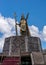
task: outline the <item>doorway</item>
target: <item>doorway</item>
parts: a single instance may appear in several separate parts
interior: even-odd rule
[[[22,56],[21,59],[21,65],[32,65],[31,57],[29,56]]]

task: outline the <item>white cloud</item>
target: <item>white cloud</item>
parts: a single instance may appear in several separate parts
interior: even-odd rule
[[[42,31],[43,37],[43,38],[46,42],[46,26],[43,27],[43,33]]]
[[[32,36],[38,37],[42,40],[40,41],[46,41],[46,25],[44,26],[42,31],[39,30],[38,27],[37,27],[33,25],[31,26],[29,26],[30,32]]]
[[[33,25],[31,26],[29,26],[30,32],[32,36],[40,37],[39,36],[39,31],[38,27],[37,27]]]
[[[7,18],[3,16],[0,14],[0,32],[4,34],[2,35],[4,36],[0,37],[0,49],[4,48],[3,47],[4,41],[5,38],[10,36],[15,35],[15,20],[9,17],[10,18]],[[32,36],[40,37],[42,41],[46,41],[46,25],[44,26],[42,31],[39,30],[39,28],[33,25],[31,26],[29,26],[30,32]],[[19,32],[18,32],[20,35],[20,29],[17,25],[18,29]]]

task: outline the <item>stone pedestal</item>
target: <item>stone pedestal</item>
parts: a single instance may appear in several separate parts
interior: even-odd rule
[[[20,55],[20,53],[31,52],[30,53],[33,51],[37,51],[35,52],[40,51],[42,50],[40,43],[41,45],[41,42],[39,38],[37,37],[29,37],[25,38],[24,36],[11,36],[13,37],[6,38],[5,41],[3,49],[3,54],[8,55]],[[20,52],[20,51],[21,51],[22,52]]]

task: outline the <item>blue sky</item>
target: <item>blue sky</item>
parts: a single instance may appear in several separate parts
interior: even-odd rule
[[[7,17],[11,16],[9,17],[13,17],[13,14],[15,11],[18,17],[17,16],[18,21],[22,13],[26,14],[25,15],[26,17],[26,15],[29,11],[30,16],[29,14],[29,18],[28,22],[29,20],[29,25],[32,25],[33,24],[39,27],[40,30],[42,30],[42,28],[46,23],[46,0],[0,0],[0,12],[1,12],[3,16]]]
[[[45,31],[46,31],[46,0],[0,0],[0,14],[1,14],[1,17],[4,17],[5,19],[10,17],[11,19],[14,18],[13,14],[14,14],[15,11],[17,15],[17,19],[19,23],[20,19],[22,13],[24,13],[25,16],[26,16],[26,14],[29,12],[28,24],[30,26],[34,25],[37,29],[39,29],[39,32],[40,34],[43,34],[43,31],[45,34],[43,36],[45,36],[46,35],[46,32]],[[46,37],[45,37],[45,40],[42,40],[42,46],[43,48],[46,48]],[[3,33],[0,31],[0,39],[3,36],[4,33]],[[41,35],[42,36],[42,35]]]

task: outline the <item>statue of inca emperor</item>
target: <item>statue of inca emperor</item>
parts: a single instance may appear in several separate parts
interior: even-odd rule
[[[26,19],[23,14],[21,17],[20,22],[19,27],[20,25],[20,32],[22,36],[27,36],[25,35],[30,36],[30,34],[27,23],[28,15],[27,13]]]

